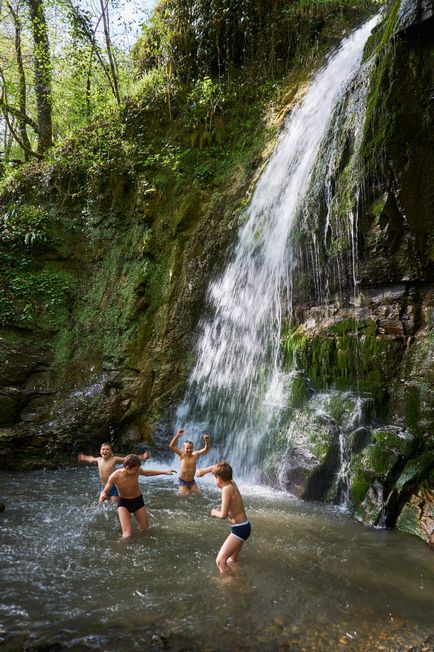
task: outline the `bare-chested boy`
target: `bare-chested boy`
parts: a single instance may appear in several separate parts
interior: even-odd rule
[[[178,480],[179,492],[180,495],[188,495],[199,492],[197,486],[195,479],[197,460],[198,457],[206,453],[209,449],[209,436],[204,434],[203,438],[206,445],[201,449],[194,452],[194,444],[190,441],[183,442],[183,450],[179,449],[177,445],[179,439],[184,433],[184,429],[178,429],[168,447],[180,457],[180,468]]]
[[[108,500],[112,487],[116,485],[119,495],[117,509],[122,531],[122,538],[129,538],[132,534],[132,528],[131,515],[133,513],[141,530],[145,532],[148,528],[148,515],[144,503],[138,480],[139,476],[171,475],[177,472],[171,469],[163,470],[145,470],[140,467],[140,457],[131,453],[124,459],[123,468],[115,470],[108,479],[100,495],[100,502]]]
[[[238,488],[232,478],[232,467],[226,463],[222,462],[198,471],[196,476],[201,477],[210,472],[214,474],[216,486],[222,491],[222,500],[220,509],[211,509],[211,516],[222,519],[228,519],[231,529],[231,533],[224,542],[220,550],[216,559],[216,563],[221,573],[230,573],[231,569],[227,562],[229,561],[233,562],[237,561],[238,555],[244,543],[249,537],[251,533],[251,525],[247,518],[242,498]]]
[[[80,453],[78,456],[78,462],[97,463],[101,485],[100,486],[100,490],[102,490],[107,482],[109,477],[115,469],[117,464],[123,464],[127,456],[119,456],[113,454],[112,445],[109,443],[102,443],[100,450],[100,456],[98,457],[91,456]],[[118,492],[115,485],[113,486],[109,495],[110,501],[113,503],[117,502]],[[138,456],[141,461],[143,461],[150,458],[150,454],[146,452]]]

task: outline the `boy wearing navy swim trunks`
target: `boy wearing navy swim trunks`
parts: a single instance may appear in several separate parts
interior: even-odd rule
[[[184,442],[182,451],[177,445],[179,439],[184,433],[184,429],[178,429],[176,433],[169,444],[169,448],[180,457],[180,468],[178,480],[179,495],[190,495],[199,492],[195,480],[196,466],[198,457],[206,453],[209,449],[209,437],[206,433],[203,437],[205,445],[201,450],[194,451],[193,442],[189,441]]]
[[[126,457],[122,468],[115,471],[111,474],[103,490],[100,495],[100,502],[108,500],[111,488],[116,485],[119,494],[118,503],[118,515],[122,530],[122,538],[129,538],[132,534],[132,524],[131,515],[134,515],[139,526],[142,531],[148,530],[148,515],[144,503],[142,493],[139,487],[138,479],[139,475],[145,476],[170,475],[177,472],[171,469],[163,470],[145,470],[141,468],[139,456],[131,454]]]
[[[215,465],[198,471],[197,474],[200,477],[210,472],[214,474],[216,486],[222,491],[222,500],[220,509],[211,509],[211,516],[222,519],[228,519],[231,529],[231,533],[224,542],[220,550],[216,559],[216,563],[221,573],[231,573],[232,571],[227,561],[234,562],[238,560],[238,555],[245,541],[249,538],[251,531],[251,525],[247,518],[242,498],[238,488],[232,478],[232,467],[228,464],[223,462]]]

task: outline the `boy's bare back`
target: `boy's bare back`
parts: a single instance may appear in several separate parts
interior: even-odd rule
[[[223,486],[222,491],[222,505],[227,501],[227,516],[229,523],[234,524],[247,520],[246,514],[241,494],[235,482],[231,480],[231,484]]]

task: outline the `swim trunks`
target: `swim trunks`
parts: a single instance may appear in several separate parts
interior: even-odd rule
[[[144,507],[143,495],[142,494],[132,499],[124,498],[119,495],[117,508],[121,507],[125,507],[130,513],[133,513]]]
[[[190,490],[195,484],[196,486],[196,483],[194,479],[191,481],[186,481],[179,477],[178,479],[178,483],[180,487],[183,486],[185,486],[189,488]]]
[[[248,539],[251,533],[251,526],[249,521],[245,521],[245,522],[238,524],[231,525],[231,533],[238,538],[244,541]]]
[[[119,496],[118,490],[117,489],[115,485],[113,485],[108,494],[109,497],[115,496],[115,497]],[[100,490],[103,491],[104,487],[105,486],[101,484],[100,486]]]

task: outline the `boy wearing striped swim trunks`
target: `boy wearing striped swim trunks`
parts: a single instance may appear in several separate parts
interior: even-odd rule
[[[242,498],[238,488],[232,478],[232,467],[226,463],[219,463],[215,465],[198,471],[197,474],[200,477],[211,471],[214,474],[216,486],[222,491],[222,500],[220,509],[211,509],[211,516],[222,519],[228,519],[231,528],[231,532],[223,544],[216,559],[216,563],[221,573],[231,573],[232,571],[227,561],[234,562],[238,560],[238,555],[245,541],[249,538],[251,531],[251,525],[247,518]]]

